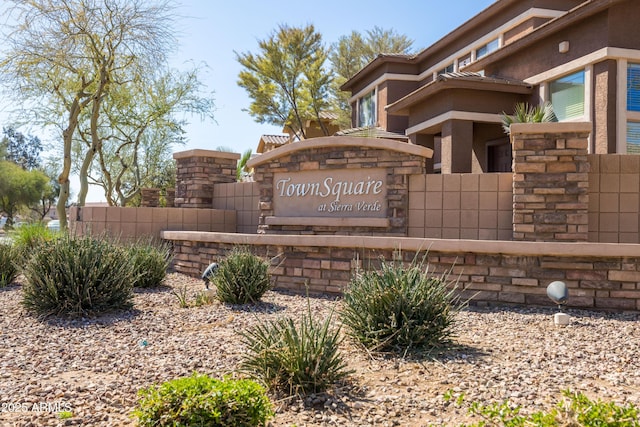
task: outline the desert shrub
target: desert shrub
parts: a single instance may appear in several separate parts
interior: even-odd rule
[[[236,247],[219,263],[219,267],[212,280],[216,288],[216,296],[222,303],[239,304],[254,303],[260,300],[264,293],[270,289],[269,263],[257,256],[251,253],[247,247]]]
[[[340,328],[331,328],[333,314],[322,321],[314,320],[310,310],[301,316],[297,322],[290,318],[282,318],[257,325],[242,333],[242,340],[247,350],[241,365],[243,370],[270,388],[290,395],[324,391],[348,375],[345,362],[338,349],[341,341]]]
[[[344,291],[344,302],[340,317],[349,335],[372,351],[391,352],[423,351],[444,345],[451,337],[456,314],[461,306],[454,294],[455,290],[448,281],[448,275],[433,276],[422,263],[415,261],[406,267],[400,262],[389,263],[382,259],[380,270],[360,271],[356,273]]]
[[[16,251],[12,245],[8,244],[0,243],[0,288],[7,286],[17,277],[18,273],[17,266],[16,268],[17,256]]]
[[[263,426],[273,415],[272,406],[262,387],[253,381],[245,379],[237,380],[227,379],[219,380],[195,373],[191,376],[177,379],[139,391],[140,400],[134,413],[140,426],[170,426],[174,427],[187,426],[236,426],[240,427]]]
[[[50,230],[44,223],[35,223],[25,224],[11,231],[10,236],[16,251],[17,261],[20,265],[24,265],[32,254],[41,246],[48,244],[62,235],[59,231]]]
[[[28,260],[23,271],[26,281],[23,287],[23,305],[28,309],[42,315],[55,314],[78,316],[89,314],[96,314],[115,309],[127,308],[131,306],[132,294],[132,284],[136,281],[135,273],[128,259],[126,250],[106,240],[98,240],[89,236],[77,237],[68,234],[38,248]]]
[[[132,265],[136,276],[134,287],[145,288],[157,287],[163,283],[166,277],[171,258],[171,252],[169,246],[165,244],[155,244],[152,242],[139,241],[128,246],[128,258]]]
[[[546,411],[538,411],[528,414],[520,414],[521,407],[511,405],[507,402],[485,404],[477,402],[470,403],[468,407],[469,414],[479,417],[482,421],[464,426],[469,427],[495,426],[516,427],[536,426],[543,427],[567,426],[584,427],[633,427],[640,426],[639,409],[632,404],[620,406],[613,402],[593,401],[582,393],[563,390],[563,399],[553,409]],[[464,405],[464,394],[457,396],[454,402],[459,408]],[[450,391],[443,397],[448,401],[454,400],[454,393]]]

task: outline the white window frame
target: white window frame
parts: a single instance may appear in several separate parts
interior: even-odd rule
[[[501,46],[501,37],[497,37],[493,39],[480,46],[474,50],[475,52],[476,59],[479,59],[484,57],[495,51],[499,50]],[[495,46],[493,49],[489,50],[489,45],[494,44],[495,42]],[[482,49],[487,49],[485,50],[487,51],[482,54],[478,53]]]
[[[548,97],[546,100],[552,102],[552,96],[551,83],[566,77],[580,73],[583,73],[584,78],[583,97],[583,111],[581,115],[569,118],[561,121],[568,122],[576,122],[588,120],[591,104],[590,100],[591,96],[590,90],[587,89],[591,87],[591,67],[585,67],[585,68],[574,70],[573,71],[562,75],[550,80],[546,84],[546,92]]]

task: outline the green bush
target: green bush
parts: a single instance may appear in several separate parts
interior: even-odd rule
[[[239,427],[262,426],[273,416],[272,406],[262,387],[251,380],[214,379],[207,376],[195,374],[191,376],[177,379],[139,391],[140,400],[134,413],[141,427],[150,426],[156,427],[169,426],[175,427],[186,426],[203,426],[218,427],[235,426]]]
[[[8,244],[0,243],[0,288],[7,286],[17,277],[18,273],[17,266],[16,268],[17,256],[16,251],[12,245]]]
[[[341,340],[339,328],[334,329],[330,327],[333,316],[331,315],[322,322],[314,320],[310,308],[307,314],[303,314],[297,324],[292,318],[283,318],[253,327],[243,333],[243,343],[248,349],[242,362],[242,369],[271,389],[287,393],[290,395],[324,391],[347,375],[346,365],[338,349]]]
[[[145,288],[157,287],[163,283],[166,277],[171,258],[171,252],[169,246],[165,244],[156,244],[141,241],[133,244],[128,247],[128,258],[133,266],[136,277],[134,287]]]
[[[25,224],[15,229],[11,230],[10,235],[11,239],[16,250],[16,255],[18,258],[18,264],[25,265],[29,258],[40,246],[48,244],[62,235],[60,231],[54,231],[48,228],[42,222]]]
[[[548,427],[564,426],[585,427],[635,427],[640,426],[639,409],[632,404],[620,406],[613,402],[593,401],[583,394],[564,390],[563,395],[564,399],[549,411],[539,411],[526,415],[520,413],[521,406],[511,406],[508,402],[485,404],[473,401],[468,408],[469,414],[479,417],[483,420],[476,423],[461,426],[468,427],[499,426],[512,427],[525,427],[529,426]],[[464,395],[459,395],[454,402],[460,408],[464,402]],[[448,401],[453,400],[454,394],[450,391],[443,397]]]
[[[28,260],[23,272],[26,282],[23,288],[23,304],[28,309],[42,315],[55,314],[74,316],[97,314],[115,309],[130,308],[132,297],[132,286],[136,278],[132,265],[127,258],[127,251],[106,240],[100,240],[90,237],[76,237],[66,234],[46,245],[40,246]]]
[[[357,272],[344,292],[344,301],[341,317],[349,335],[370,350],[384,352],[406,352],[412,350],[426,350],[441,346],[449,340],[452,334],[455,317],[461,306],[454,295],[455,287],[448,287],[447,276],[433,277],[421,263],[415,261],[406,267],[400,262],[389,263],[382,260],[381,269],[377,271]]]
[[[259,301],[266,291],[271,288],[268,262],[253,254],[245,247],[236,247],[219,263],[219,267],[215,275],[213,276],[212,281],[216,288],[216,296],[222,303],[237,304],[255,303]]]

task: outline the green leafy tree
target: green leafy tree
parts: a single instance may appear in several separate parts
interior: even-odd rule
[[[213,97],[202,95],[204,86],[199,79],[199,68],[184,72],[169,69],[142,86],[137,83],[140,79],[134,78],[112,90],[111,96],[103,102],[103,111],[100,119],[99,134],[102,144],[97,160],[87,171],[88,183],[102,187],[106,199],[110,205],[127,206],[139,197],[140,188],[155,187],[166,188],[175,186],[174,165],[172,154],[174,147],[185,143],[184,114],[198,115],[202,119],[213,118]],[[79,127],[80,140],[73,151],[79,154],[92,144],[91,127],[85,128],[87,121],[83,121]]]
[[[79,138],[79,125],[82,121],[82,130],[89,138],[79,166],[80,186],[78,204],[83,205],[88,189],[88,174],[96,157],[100,155],[104,141],[101,135],[103,105],[118,86],[132,82],[142,87],[152,87],[147,79],[154,79],[166,66],[167,53],[176,45],[173,26],[174,16],[172,3],[166,0],[9,0],[8,12],[15,25],[8,25],[2,41],[5,48],[5,56],[0,59],[0,75],[14,100],[24,102],[23,112],[33,112],[33,120],[39,124],[56,126],[61,132],[62,166],[59,177],[60,191],[57,208],[62,228],[66,227],[65,207],[69,198],[70,183],[69,178],[72,168],[72,149],[74,138]],[[139,80],[130,82],[132,76]]]
[[[3,127],[3,137],[0,143],[0,151],[3,159],[14,163],[26,170],[34,169],[40,167],[40,155],[42,151],[42,143],[38,137],[30,135],[26,136],[17,130],[13,126]]]
[[[316,119],[321,123],[319,112],[327,110],[330,106],[327,96],[333,75],[324,67],[329,52],[322,42],[322,36],[316,32],[313,25],[299,28],[280,25],[277,31],[272,32],[267,39],[259,41],[259,53],[236,53],[236,58],[243,68],[239,75],[238,84],[245,89],[252,100],[248,112],[259,123],[267,123],[288,128],[298,139],[305,139],[304,122],[310,119]],[[324,128],[325,135],[329,132]]]
[[[27,208],[37,203],[40,199],[47,189],[48,179],[45,174],[38,170],[26,171],[19,166],[11,162],[5,161],[0,161],[0,211],[4,212],[7,216],[7,226],[13,225],[15,216],[21,208]]]
[[[410,55],[412,51],[413,40],[393,30],[386,30],[376,26],[371,30],[366,31],[366,35],[354,30],[350,35],[340,37],[339,41],[331,46],[331,52],[329,59],[335,77],[331,85],[331,93],[334,104],[334,111],[339,115],[338,122],[341,127],[349,127],[351,123],[350,106],[348,101],[350,94],[340,90],[341,85],[351,78],[366,65],[373,60],[380,54],[399,54]]]
[[[38,216],[41,221],[56,204],[57,198],[60,191],[60,187],[57,178],[59,174],[58,162],[54,159],[48,159],[39,169],[48,179],[48,184],[43,191],[40,200],[35,204],[30,207],[31,211]]]
[[[30,135],[25,136],[24,134],[16,130],[14,126],[3,127],[3,134],[4,136],[0,142],[0,158],[15,164],[25,170],[39,170],[50,179],[48,183],[44,188],[40,199],[27,207],[40,219],[44,218],[51,208],[55,203],[59,189],[56,178],[55,167],[53,163],[43,165],[40,156],[43,149],[41,141],[38,137]]]

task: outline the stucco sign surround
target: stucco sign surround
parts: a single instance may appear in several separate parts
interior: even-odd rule
[[[387,170],[380,168],[369,168],[365,169],[335,170],[325,170],[275,173],[273,183],[273,200],[274,214],[279,217],[312,217],[383,218],[387,216],[387,204],[386,200],[387,192]]]

